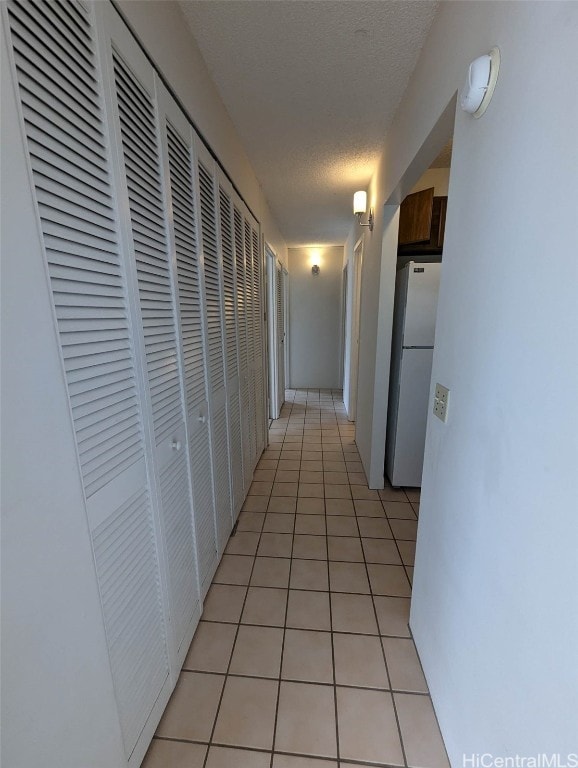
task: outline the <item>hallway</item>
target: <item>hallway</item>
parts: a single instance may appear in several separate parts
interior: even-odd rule
[[[241,514],[206,599],[203,614],[173,695],[145,760],[144,768],[326,768],[366,764],[440,768],[448,763],[421,668],[407,625],[420,492],[399,490],[369,491],[354,440],[354,426],[347,421],[340,390],[288,390],[280,418],[271,424],[268,447],[263,454]]]

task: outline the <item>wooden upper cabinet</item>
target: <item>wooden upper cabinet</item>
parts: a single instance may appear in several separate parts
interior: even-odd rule
[[[441,255],[443,249],[447,203],[447,196],[434,196],[431,208],[431,223],[430,230],[426,239],[419,242],[414,241],[402,243],[401,238],[401,216],[400,219],[400,239],[398,247],[398,256]],[[402,209],[409,197],[401,206]]]
[[[400,217],[398,245],[406,245],[430,241],[431,232],[434,188],[430,188],[407,196],[402,203],[400,209]]]

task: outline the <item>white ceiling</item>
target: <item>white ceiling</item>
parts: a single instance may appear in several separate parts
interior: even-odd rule
[[[342,244],[352,224],[352,192],[366,187],[375,168],[385,134],[413,70],[438,5],[429,0],[181,0],[181,6],[223,100],[243,142],[277,222],[289,245]]]

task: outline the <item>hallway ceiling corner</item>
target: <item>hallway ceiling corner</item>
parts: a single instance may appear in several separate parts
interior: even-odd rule
[[[379,159],[384,137],[402,97],[438,7],[438,2],[425,0],[248,0],[241,3],[227,0],[180,0],[180,5],[224,103],[236,127],[287,245],[296,246],[314,243],[343,244],[353,221],[351,204],[353,191],[367,186]]]

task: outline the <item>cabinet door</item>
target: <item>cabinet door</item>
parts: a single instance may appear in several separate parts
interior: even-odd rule
[[[246,261],[245,257],[243,207],[240,199],[235,198],[234,205],[234,244],[236,271],[235,275],[237,307],[239,358],[241,410],[242,440],[243,469],[245,488],[249,487],[253,472],[251,459],[249,421],[250,417],[249,368],[248,335],[248,307],[246,297]]]
[[[405,198],[400,207],[400,214],[398,244],[403,245],[428,241],[430,237],[432,217],[432,211],[434,188],[431,188],[409,195]]]
[[[222,291],[222,263],[219,248],[217,187],[213,160],[206,149],[196,141],[199,197],[201,254],[203,267],[206,322],[209,389],[209,415],[213,468],[217,538],[219,553],[223,551],[232,528],[232,499],[230,477],[231,473],[230,466],[225,373],[224,339],[225,331]]]
[[[117,221],[118,206],[111,176],[111,162],[102,102],[101,77],[97,68],[93,19],[87,7],[81,2],[55,4],[9,3],[8,11],[25,133],[75,435],[117,703],[127,759],[134,755],[137,742],[155,707],[164,706],[170,690],[167,633],[162,596],[154,493],[147,470],[148,447],[145,438],[146,400],[135,363],[136,345],[127,291],[126,261],[122,259]]]
[[[256,221],[252,219],[251,224],[252,283],[253,327],[254,353],[254,365],[253,369],[255,400],[255,445],[254,464],[257,462],[265,446],[266,401],[264,365],[265,365],[263,279],[263,261],[259,226]]]

